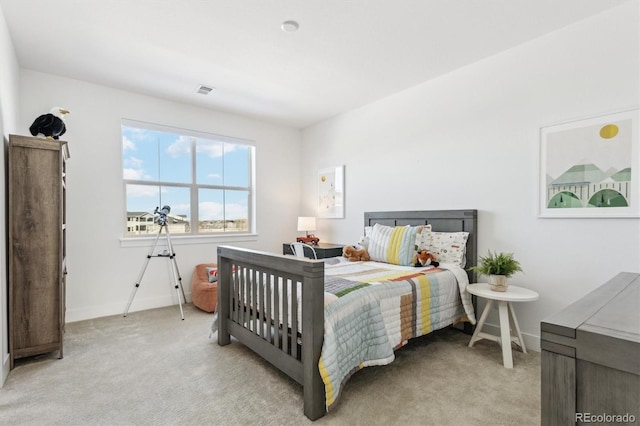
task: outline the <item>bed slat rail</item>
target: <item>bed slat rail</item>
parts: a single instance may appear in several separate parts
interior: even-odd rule
[[[324,263],[290,256],[274,256],[273,254],[227,246],[218,246],[218,344],[229,345],[233,336],[303,386],[305,415],[313,420],[325,414],[324,385],[320,376],[318,365],[322,346],[324,327]]]

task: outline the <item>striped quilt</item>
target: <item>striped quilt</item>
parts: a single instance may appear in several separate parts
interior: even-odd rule
[[[327,410],[331,409],[339,397],[341,388],[353,373],[367,366],[388,364],[394,360],[394,351],[406,344],[408,340],[461,321],[468,321],[475,325],[475,318],[470,296],[465,289],[468,283],[467,274],[460,268],[453,265],[441,264],[439,268],[413,268],[375,262],[349,262],[342,260],[336,264],[325,266],[325,292],[334,295],[335,300],[325,306],[325,320],[324,341],[319,365],[320,373],[325,385]]]

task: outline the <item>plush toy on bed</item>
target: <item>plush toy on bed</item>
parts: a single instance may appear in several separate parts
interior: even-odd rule
[[[367,236],[362,236],[358,241],[356,246],[358,249],[362,249],[367,250],[369,245],[369,237]]]
[[[418,252],[416,259],[415,267],[420,267],[431,266],[438,267],[440,263],[436,261],[436,257],[431,253],[423,249]]]
[[[343,257],[347,258],[347,260],[352,261],[369,261],[370,257],[366,249],[357,249],[352,246],[348,245],[343,248]]]

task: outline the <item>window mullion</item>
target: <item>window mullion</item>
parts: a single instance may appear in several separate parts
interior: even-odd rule
[[[222,142],[222,183],[223,187],[222,192],[222,196],[223,204],[222,208],[223,224],[223,232],[227,232],[227,210],[226,197],[227,193],[225,169],[225,154],[226,142]]]
[[[197,184],[197,180],[196,159],[197,155],[196,138],[192,136],[191,141],[191,154],[192,165],[190,196],[191,204],[190,202],[191,220],[191,234],[199,234],[199,202]]]

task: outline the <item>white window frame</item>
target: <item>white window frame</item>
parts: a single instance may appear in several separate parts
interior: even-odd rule
[[[191,183],[185,183],[128,179],[122,178],[122,185],[124,204],[124,211],[122,229],[123,235],[120,239],[121,247],[136,247],[148,245],[150,241],[155,240],[157,234],[139,235],[127,235],[127,206],[126,185],[166,186],[171,187],[189,188],[190,192],[191,232],[179,234],[172,233],[171,237],[173,245],[180,245],[198,243],[220,243],[228,241],[257,241],[256,222],[256,177],[256,147],[254,142],[250,140],[150,123],[127,119],[121,119],[121,125],[135,128],[177,134],[190,137],[206,139],[246,146],[250,149],[249,172],[250,170],[249,187],[242,187],[206,184],[197,184],[196,179],[196,158],[195,139],[191,143]],[[198,189],[209,189],[248,190],[248,231],[235,231],[215,233],[200,233],[197,226],[199,209],[198,196]],[[122,147],[122,131],[121,134],[121,149]],[[122,153],[121,161],[125,160]],[[124,169],[122,162],[120,169]]]

